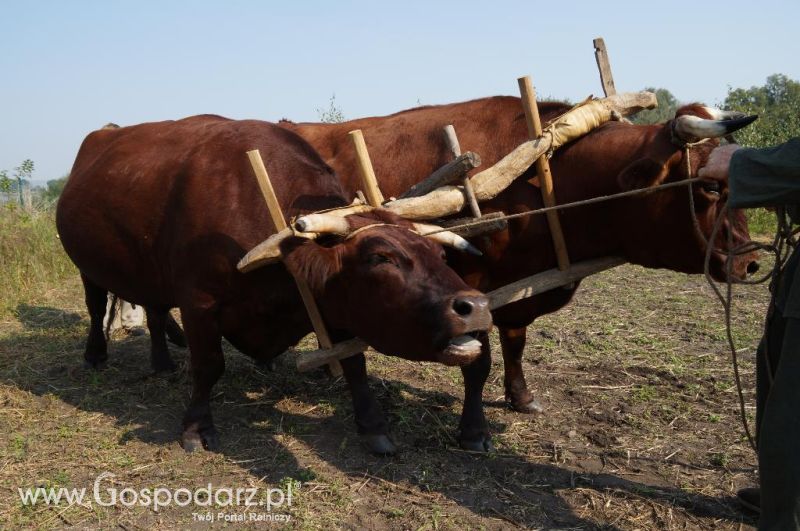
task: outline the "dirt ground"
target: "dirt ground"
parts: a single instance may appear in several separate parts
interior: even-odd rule
[[[77,505],[22,505],[17,488],[61,486],[91,489],[99,473],[112,472],[117,488],[256,487],[262,489],[293,486],[293,504],[274,511],[290,515],[291,521],[271,524],[276,528],[422,529],[751,529],[755,516],[743,512],[732,497],[737,489],[756,482],[755,457],[744,437],[721,309],[704,278],[626,266],[586,279],[571,306],[530,326],[525,366],[528,383],[547,407],[545,415],[531,416],[511,412],[503,403],[502,360],[498,349],[484,398],[497,449],[494,455],[476,455],[459,450],[454,438],[461,407],[462,385],[460,370],[368,354],[372,385],[388,414],[402,452],[390,458],[367,455],[356,436],[346,384],[318,372],[299,374],[287,354],[274,372],[259,368],[228,346],[226,373],[216,387],[213,408],[223,447],[219,453],[185,454],[178,444],[180,422],[187,399],[186,350],[170,347],[182,370],[168,377],[151,374],[148,336],[121,338],[111,345],[108,369],[97,373],[80,368],[88,321],[77,276],[18,307],[15,316],[0,322],[0,523],[3,527],[152,528],[256,527],[257,523],[199,523],[193,513],[206,513],[206,507],[164,507]],[[753,421],[754,354],[768,297],[766,285],[735,288],[734,328],[743,376],[748,418]]]

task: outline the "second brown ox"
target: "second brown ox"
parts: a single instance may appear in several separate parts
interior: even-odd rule
[[[479,152],[486,167],[493,164],[527,139],[526,122],[519,97],[492,97],[462,103],[418,108],[383,117],[361,119],[339,124],[281,123],[307,139],[345,180],[345,187],[351,194],[358,188],[355,158],[346,133],[354,129],[362,129],[384,196],[397,196],[450,160],[450,151],[443,140],[442,127],[453,123],[463,149]],[[551,161],[558,203],[566,203],[637,188],[650,187],[695,176],[720,138],[750,122],[754,117],[732,116],[697,104],[679,108],[676,118],[662,125],[640,126],[613,121],[557,151]],[[572,262],[613,255],[650,268],[665,268],[686,273],[702,273],[706,246],[713,224],[728,194],[726,185],[709,182],[693,184],[694,212],[690,212],[689,192],[683,187],[563,211],[559,214]],[[507,229],[473,242],[484,252],[482,257],[451,256],[448,263],[472,286],[485,292],[536,273],[556,267],[557,262],[548,226],[544,215],[511,220]],[[537,317],[563,307],[572,297],[577,285],[569,289],[559,288],[493,311],[494,323],[498,325],[505,366],[505,394],[512,408],[529,413],[542,410],[525,383],[521,360],[526,338],[526,328]],[[491,439],[482,406],[482,390],[490,369],[489,341],[484,341],[482,356],[475,363],[462,367],[465,381],[465,403],[460,425],[460,445],[473,450],[490,450]],[[480,206],[484,213],[503,211],[510,214],[543,207],[540,190],[528,181],[536,175],[533,166],[498,197]],[[718,279],[724,278],[724,253],[730,233],[736,246],[749,239],[744,214],[735,212],[733,227],[725,221],[712,254],[712,274]],[[754,253],[735,258],[732,275],[740,279],[757,268]],[[552,119],[569,109],[565,104],[546,103],[539,106],[543,121]],[[706,138],[713,139],[691,148],[691,166],[687,171],[684,146]]]

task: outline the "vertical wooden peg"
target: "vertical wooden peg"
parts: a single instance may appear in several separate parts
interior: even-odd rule
[[[287,227],[286,221],[261,156],[260,151],[256,149],[246,152],[257,179],[271,217],[278,232]],[[330,349],[333,345],[313,295],[308,285],[304,279],[295,277],[295,280],[320,345],[323,349]],[[338,376],[342,374],[342,368],[338,361],[329,363],[329,368],[333,376]]]
[[[383,196],[379,188],[373,167],[370,159],[365,141],[361,130],[353,130],[348,133],[352,140],[356,152],[356,156],[362,183],[363,190],[369,205],[375,207],[379,207],[383,204],[384,200]]]
[[[535,92],[530,76],[525,76],[518,79],[530,139],[536,139],[542,135],[542,128],[537,105]],[[556,253],[559,269],[563,271],[569,268],[570,264],[565,241],[557,211],[550,211],[546,213]],[[543,200],[546,207],[554,207],[556,203],[551,172],[546,155],[543,155],[536,160],[535,165],[540,181]]]
[[[461,155],[461,150],[454,126],[450,124],[445,126],[443,129],[446,143],[454,159]],[[462,182],[464,187],[467,198],[473,217],[478,218],[482,215],[469,177],[465,175]]]

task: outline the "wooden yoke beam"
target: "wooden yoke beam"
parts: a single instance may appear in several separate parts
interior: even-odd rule
[[[530,138],[535,139],[541,137],[543,133],[534,89],[530,76],[525,76],[518,79],[521,96]],[[558,263],[558,269],[563,271],[568,269],[570,265],[566,244],[557,211],[550,211],[546,213],[549,226],[554,245]],[[542,154],[535,162],[536,171],[540,180],[542,197],[546,207],[552,207],[556,205],[556,201],[550,169],[546,154]]]
[[[383,204],[384,198],[379,188],[376,177],[368,152],[362,131],[359,128],[348,133],[353,143],[362,184],[367,201],[370,206],[379,207]]]
[[[288,227],[259,150],[257,149],[246,152],[257,179],[271,217],[278,232]],[[304,279],[295,277],[295,281],[305,306],[320,345],[324,349],[331,349],[333,345],[313,295],[308,285]],[[337,361],[333,361],[328,365],[332,375],[339,377],[342,373],[341,365]]]

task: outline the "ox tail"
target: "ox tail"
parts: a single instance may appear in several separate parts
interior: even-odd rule
[[[118,312],[120,311],[122,302],[118,295],[112,294],[111,304],[109,306],[106,325],[104,332],[106,341],[110,341],[110,335],[112,326]]]

